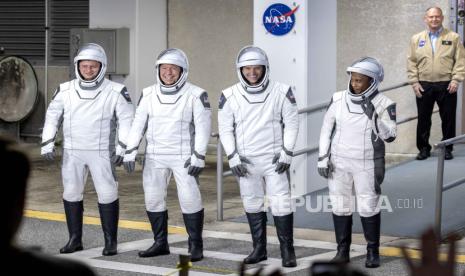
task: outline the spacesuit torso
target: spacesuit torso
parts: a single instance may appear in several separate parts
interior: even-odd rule
[[[369,119],[364,113],[361,105],[352,102],[348,96],[347,91],[341,91],[334,94],[323,123],[324,127],[322,131],[320,142],[320,156],[326,155],[329,147],[331,155],[336,156],[355,159],[374,159],[384,157],[385,151],[384,140],[388,141],[395,138],[396,134],[395,109],[395,103],[388,98],[378,92],[371,100],[375,108],[375,118]],[[331,139],[331,132],[333,135]]]
[[[73,80],[60,85],[56,92],[48,110],[43,132],[43,142],[55,140],[56,131],[63,120],[63,127],[64,149],[83,150],[104,150],[108,151],[115,146],[116,128],[118,122],[118,139],[120,143],[125,144],[127,135],[129,131],[134,111],[127,91],[124,85],[105,79],[99,87],[95,89],[83,89],[79,87],[77,80]]]
[[[220,100],[219,121],[219,127],[220,137],[223,143],[227,155],[232,155],[236,149],[240,156],[248,157],[269,156],[273,156],[281,151],[283,146],[288,150],[292,152],[295,144],[298,128],[298,117],[295,99],[289,86],[278,82],[270,81],[265,91],[258,93],[247,93],[243,88],[240,83],[238,83],[224,90]]]
[[[128,143],[128,150],[137,147],[144,131],[145,126],[147,127],[146,134],[147,143],[146,154],[190,156],[194,150],[201,155],[205,156],[211,129],[211,110],[207,94],[203,89],[187,82],[177,93],[162,93],[157,85],[153,85],[144,89],[135,117],[133,127],[134,132],[131,133]]]

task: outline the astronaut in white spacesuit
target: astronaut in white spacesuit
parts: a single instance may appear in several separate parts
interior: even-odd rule
[[[332,207],[336,239],[338,245],[337,254],[333,260],[349,262],[350,258],[349,254],[351,238],[353,203],[352,192],[355,188],[357,210],[360,215],[367,244],[366,268],[379,267],[380,212],[378,204],[381,191],[380,186],[384,179],[385,165],[384,161],[385,151],[385,142],[392,142],[396,136],[396,104],[388,98],[378,92],[378,84],[383,81],[384,73],[382,65],[375,58],[365,57],[354,62],[346,71],[350,76],[347,90],[334,93],[324,118],[320,136],[318,166],[318,171],[321,176],[328,178],[329,194]]]
[[[291,88],[287,85],[269,80],[269,65],[266,53],[260,48],[253,46],[246,46],[239,52],[236,62],[237,73],[240,82],[222,91],[219,103],[218,121],[220,138],[226,152],[232,172],[239,179],[240,191],[250,228],[254,247],[252,253],[243,261],[247,264],[253,264],[267,259],[266,240],[266,225],[265,194],[268,199],[274,219],[280,244],[283,267],[296,267],[296,260],[293,244],[293,215],[291,203],[288,173],[298,132],[298,112],[296,102]]]
[[[143,184],[147,214],[152,227],[155,241],[151,247],[144,251],[139,252],[139,257],[149,257],[169,254],[167,225],[168,213],[166,206],[167,187],[170,179],[173,174],[175,179],[183,217],[189,237],[188,243],[192,261],[200,261],[203,257],[203,243],[202,236],[204,213],[199,186],[198,177],[205,165],[205,156],[211,130],[211,109],[207,93],[204,89],[187,82],[189,68],[188,59],[184,52],[178,49],[172,48],[164,51],[159,55],[156,64],[156,73],[157,83],[144,89],[136,110],[134,121],[128,139],[128,148],[123,162],[128,173],[133,171],[138,147],[145,131],[147,143],[143,173]]]
[[[115,171],[115,165],[121,165],[125,151],[126,138],[129,131],[134,113],[134,109],[127,90],[124,85],[113,82],[105,78],[107,59],[104,49],[96,44],[90,43],[82,46],[74,60],[76,79],[63,83],[57,88],[48,108],[42,135],[42,143],[41,154],[48,160],[53,160],[55,156],[54,144],[57,131],[63,122],[63,154],[62,175],[64,191],[63,198],[65,212],[70,239],[66,245],[60,249],[60,253],[71,253],[82,249],[83,197],[84,188],[88,173],[91,173],[93,181],[98,197],[98,204],[104,235],[105,245],[102,255],[113,255],[117,253],[117,229],[119,214],[118,187]]]

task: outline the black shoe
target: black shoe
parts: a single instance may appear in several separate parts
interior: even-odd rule
[[[267,259],[267,253],[266,246],[267,242],[266,233],[266,227],[267,217],[265,212],[251,213],[246,213],[249,225],[253,243],[253,251],[243,260],[244,264],[254,264],[262,261]]]
[[[424,160],[428,158],[429,156],[430,158],[430,151],[426,150],[427,149],[424,149],[420,150],[420,151],[416,157],[417,160]]]
[[[335,257],[330,262],[345,263],[350,263],[350,251],[352,228],[352,215],[348,216],[340,216],[333,214],[333,220],[337,245],[337,253]]]
[[[98,205],[104,237],[105,245],[102,251],[102,256],[111,256],[117,254],[117,235],[119,216],[119,201],[118,199],[113,202],[108,204],[103,204],[99,203]]]
[[[370,268],[375,268],[380,266],[379,248],[380,242],[380,223],[381,225],[380,213],[370,217],[361,217],[362,224],[365,238],[367,242],[367,253],[366,258],[365,267]]]
[[[282,267],[297,267],[295,252],[293,244],[293,213],[290,214],[283,216],[273,216],[277,232],[278,239],[280,243],[280,248],[282,260]]]
[[[451,151],[450,150],[446,150],[445,153],[445,160],[452,160],[454,157]]]
[[[156,212],[152,212],[146,211],[151,225],[152,231],[154,235],[154,242],[152,246],[146,250],[138,252],[139,257],[144,258],[170,254],[169,246],[168,241],[168,211]]]
[[[189,236],[188,241],[188,250],[190,257],[191,262],[195,262],[199,261],[203,259],[203,242],[202,235],[204,220],[204,208],[196,213],[188,214],[183,213],[183,217],[187,232]]]
[[[65,200],[63,200],[66,217],[66,220],[69,233],[69,241],[65,246],[60,249],[60,253],[63,254],[73,253],[74,252],[83,250],[82,241],[82,236],[83,214],[83,201],[74,202],[70,202]]]

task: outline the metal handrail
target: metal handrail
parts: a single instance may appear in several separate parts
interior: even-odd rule
[[[460,185],[465,183],[465,178],[462,178],[449,183],[444,186],[444,166],[446,146],[452,145],[460,142],[465,141],[465,134],[458,136],[442,141],[434,145],[434,149],[438,151],[438,159],[437,174],[436,191],[435,214],[435,229],[437,236],[442,238],[441,232],[442,210],[442,196],[443,192]]]
[[[218,133],[212,133],[210,137],[217,138],[217,220],[222,221],[223,219],[223,177],[230,176],[232,175],[231,169],[225,172],[223,170],[223,149],[221,143],[220,138]],[[329,103],[321,103],[303,108],[298,110],[298,114],[307,114],[323,110],[328,107]],[[306,148],[295,151],[293,155],[296,156],[315,152],[319,149],[318,145],[314,145]],[[393,90],[402,87],[409,85],[406,81],[398,84],[384,88],[379,90],[381,92],[385,92]],[[417,118],[417,116],[404,119],[405,122],[413,120]]]

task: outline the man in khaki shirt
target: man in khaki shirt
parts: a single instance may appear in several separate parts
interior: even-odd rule
[[[438,104],[442,125],[443,140],[455,137],[457,94],[457,90],[460,83],[464,80],[465,74],[465,50],[461,40],[458,34],[443,27],[442,24],[444,17],[442,11],[439,7],[432,7],[427,9],[424,18],[427,29],[414,35],[411,39],[407,62],[407,66],[408,80],[411,85],[416,96],[416,100],[418,112],[417,139],[417,146],[420,152],[417,156],[417,160],[424,160],[430,156],[431,147],[429,140],[431,125],[431,117],[435,101]],[[453,147],[451,145],[446,147],[445,159],[449,160],[453,158],[452,151]]]

